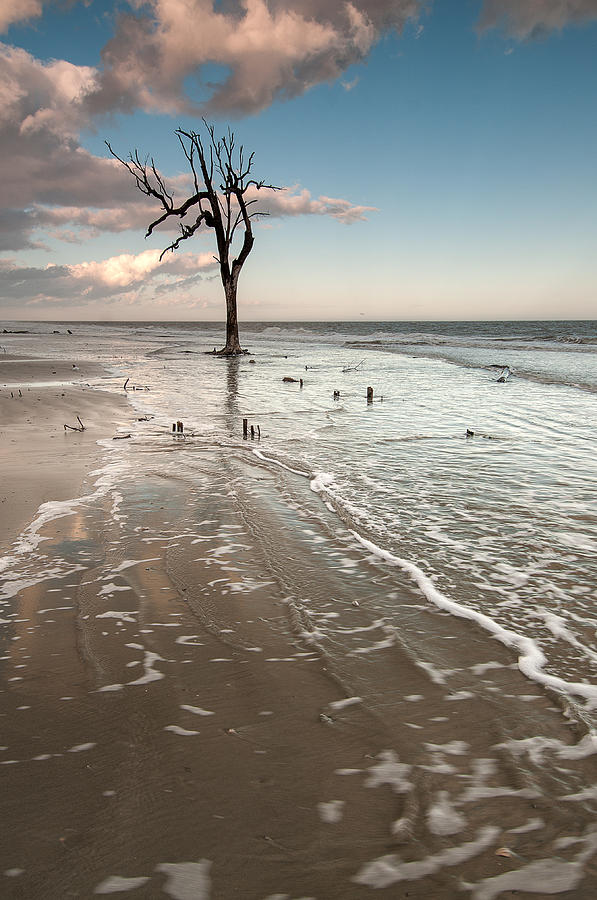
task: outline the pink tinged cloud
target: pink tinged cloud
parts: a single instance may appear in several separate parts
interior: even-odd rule
[[[122,254],[97,262],[93,261],[72,265],[66,267],[73,278],[86,282],[91,286],[103,285],[108,288],[125,288],[154,277],[164,275],[183,276],[203,270],[213,268],[217,265],[211,252],[196,254],[190,253],[169,256],[160,263],[160,250],[147,250],[137,255],[129,254]]]
[[[356,0],[334,3],[324,0],[243,0],[218,7],[212,0],[130,0],[137,14],[121,16],[116,33],[101,53],[104,66],[98,89],[87,98],[92,111],[105,111],[117,108],[127,111],[140,107],[149,111],[171,112],[175,111],[249,114],[265,108],[276,99],[284,99],[302,94],[315,84],[336,79],[351,64],[363,60],[384,31],[392,28],[401,29],[407,21],[417,19],[423,4],[422,0]],[[221,83],[202,86],[211,90],[211,97],[204,103],[195,103],[184,91],[185,78],[195,75],[201,81],[202,67],[209,63],[216,63],[227,68],[228,74]]]
[[[16,23],[26,21],[40,16],[42,11],[42,0],[0,0],[0,33],[6,31],[9,26]]]
[[[366,219],[365,213],[378,211],[376,207],[359,205],[354,205],[348,200],[323,196],[313,200],[308,189],[293,187],[274,192],[254,191],[249,192],[247,196],[254,197],[259,200],[259,208],[273,217],[289,217],[305,215],[319,215],[330,216],[345,224],[352,224]]]
[[[42,228],[46,235],[68,241],[81,241],[105,232],[119,232],[130,229],[146,229],[155,212],[151,204],[137,192],[128,174],[116,160],[95,156],[80,146],[77,136],[80,126],[90,123],[86,99],[97,86],[98,73],[95,69],[62,61],[41,62],[23,50],[0,43],[0,140],[3,152],[0,156],[0,182],[3,186],[0,220],[0,251],[12,251],[40,245],[33,235]],[[272,216],[308,214],[329,215],[348,223],[361,219],[366,207],[356,207],[344,200],[311,199],[309,192],[286,189],[264,205]],[[181,194],[188,189],[188,176],[181,175],[168,179],[173,190]],[[266,200],[266,192],[262,190],[260,200]],[[177,230],[177,223],[169,223],[169,227]]]
[[[131,303],[147,299],[148,290],[152,299],[159,295],[165,304],[176,302],[183,296],[187,304],[191,299],[186,289],[193,289],[197,303],[205,302],[196,296],[198,282],[211,275],[216,263],[211,253],[190,253],[169,255],[160,263],[158,250],[149,250],[138,254],[121,254],[102,261],[92,261],[71,265],[49,265],[44,268],[24,267],[11,260],[0,260],[0,303],[14,304],[20,302],[32,304],[50,302],[65,305],[78,305],[98,300],[107,301],[123,299]]]
[[[496,27],[502,27],[512,36],[522,40],[535,37],[556,30],[560,30],[571,24],[579,25],[597,19],[597,0],[485,0],[479,24],[481,31]]]

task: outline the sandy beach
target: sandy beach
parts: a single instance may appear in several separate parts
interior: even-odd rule
[[[4,551],[29,526],[40,503],[82,497],[35,531],[30,550],[16,554],[3,574],[2,617],[1,769],[3,834],[0,865],[2,897],[56,899],[110,894],[187,900],[438,897],[547,896],[555,883],[563,897],[590,897],[597,886],[597,873],[589,862],[597,847],[592,808],[595,740],[566,714],[566,702],[523,677],[513,652],[470,624],[428,605],[414,584],[381,563],[322,507],[316,521],[299,503],[301,482],[282,481],[255,456],[197,444],[158,434],[111,453],[100,488],[89,476],[107,453],[95,444],[138,415],[124,399],[84,387],[98,371],[80,364],[72,381],[72,364],[2,361],[2,544]],[[193,483],[159,469],[163,455],[192,457]],[[400,628],[379,612],[377,604],[388,597],[403,610]],[[64,434],[78,414],[87,430]]]

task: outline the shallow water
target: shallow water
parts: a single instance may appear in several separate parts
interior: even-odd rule
[[[31,355],[47,353],[104,360],[115,367],[101,386],[121,390],[126,377],[137,413],[154,417],[132,424],[132,440],[107,444],[108,461],[93,493],[81,504],[49,507],[16,549],[5,571],[3,618],[11,652],[4,659],[8,693],[48,739],[35,755],[19,729],[7,744],[6,761],[26,786],[33,758],[75,761],[90,753],[102,791],[115,790],[108,777],[121,724],[143,695],[144,717],[129,737],[141,759],[138,774],[151,790],[143,811],[176,829],[184,788],[168,785],[175,795],[155,802],[174,745],[238,735],[273,761],[291,754],[292,766],[275,788],[286,812],[268,824],[267,837],[294,851],[251,868],[251,842],[229,822],[193,857],[191,840],[175,856],[184,865],[215,862],[213,896],[232,896],[220,850],[247,866],[246,897],[275,895],[332,897],[395,896],[396,884],[406,882],[411,895],[493,897],[506,890],[571,891],[591,897],[586,864],[597,847],[591,824],[594,818],[596,567],[594,395],[589,388],[594,357],[590,325],[557,326],[557,336],[574,339],[573,349],[544,350],[551,324],[520,327],[512,378],[500,385],[494,346],[506,328],[434,326],[425,344],[416,325],[417,356],[396,342],[396,327],[336,325],[248,330],[254,356],[226,362],[201,353],[217,339],[203,326],[71,326],[74,336],[14,336],[11,346]],[[175,844],[158,838],[128,878],[145,878],[139,896],[158,896],[154,873],[174,860]],[[237,722],[225,690],[203,694],[201,672],[217,666],[242,695],[247,714]],[[196,827],[208,830],[211,817],[231,815],[232,796],[245,796],[244,776],[227,774],[234,782],[224,810],[204,802]],[[86,885],[121,876],[116,845],[108,853],[113,868],[92,865]],[[68,706],[62,695],[77,697],[77,715],[47,724],[48,709]],[[40,680],[53,653],[56,660],[44,711],[38,701]],[[83,663],[84,678],[68,671],[70,628]],[[140,811],[127,793],[122,822],[139,827]],[[261,429],[261,440],[242,441],[244,416]],[[365,350],[348,342],[384,336],[392,343]],[[515,852],[507,871],[495,854],[501,843]],[[123,749],[123,795],[134,764]],[[537,376],[547,357],[555,359],[551,379]],[[185,438],[171,436],[171,422],[185,422]],[[101,806],[102,840],[113,826]],[[202,789],[220,775],[211,762]],[[268,817],[255,795],[242,799]],[[303,690],[289,701],[292,678]],[[366,386],[374,386],[374,404],[366,404]],[[317,874],[305,880],[307,858]],[[535,327],[538,350],[529,349]]]
[[[130,386],[150,389],[128,393],[139,409],[156,417],[138,425],[135,440],[145,449],[164,450],[156,464],[166,475],[175,466],[178,477],[193,478],[194,456],[206,446],[240,448],[243,416],[260,429],[261,441],[243,446],[269,468],[281,467],[303,475],[346,525],[386,555],[418,568],[454,606],[486,615],[502,629],[536,643],[536,656],[526,673],[543,681],[547,675],[576,686],[591,680],[595,667],[597,515],[595,501],[597,478],[595,395],[597,388],[597,330],[594,323],[393,323],[247,325],[244,340],[256,355],[238,360],[215,360],[202,352],[220,337],[215,326],[185,324],[71,325],[74,335],[13,335],[11,344],[22,352],[85,355],[117,365],[118,378],[108,381],[112,388],[128,377]],[[181,419],[193,437],[182,455],[163,443],[172,421]],[[590,709],[597,702],[597,688],[576,688],[576,698]],[[506,384],[496,382],[504,364],[513,367]],[[374,388],[374,404],[365,403],[368,385]],[[282,382],[284,376],[303,379],[303,385]]]

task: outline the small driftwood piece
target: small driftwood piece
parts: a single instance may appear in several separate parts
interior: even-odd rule
[[[133,436],[129,433],[122,435],[117,435],[113,437],[113,440],[120,440],[129,439]]]
[[[69,430],[78,432],[82,432],[86,429],[78,415],[76,416],[78,423],[79,421],[79,426],[72,426],[64,423],[64,429],[65,431]]]
[[[345,373],[355,371],[357,371],[362,364],[366,360],[362,359],[357,365],[353,366],[347,366],[342,368],[342,372]]]
[[[127,389],[127,385],[130,379],[128,376],[124,384],[123,389],[125,392]]]

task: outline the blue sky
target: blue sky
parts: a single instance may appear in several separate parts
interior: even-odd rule
[[[0,313],[1,318],[222,319],[224,307],[209,231],[157,265],[157,253],[173,239],[163,231],[144,241],[143,230],[155,209],[108,158],[106,138],[122,156],[135,147],[152,154],[165,175],[176,177],[186,170],[172,130],[176,127],[199,128],[202,111],[223,131],[229,123],[255,157],[255,174],[285,188],[256,229],[256,245],[243,271],[239,289],[239,319],[389,319],[595,318],[597,307],[597,172],[597,0],[461,0],[438,0],[424,7],[415,0],[357,0],[350,6],[314,0],[226,0],[152,0],[148,3],[101,0],[67,6],[36,0],[8,1],[0,10],[0,26],[4,26],[0,86],[4,93],[2,181],[9,184],[0,218]],[[207,83],[225,84],[213,101]],[[136,16],[123,23],[116,11]],[[260,27],[247,27],[252,14]]]

